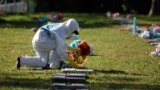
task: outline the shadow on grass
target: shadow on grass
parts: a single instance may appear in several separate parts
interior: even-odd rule
[[[124,71],[114,70],[95,70],[94,69],[95,73],[99,73],[110,74],[123,74],[127,75],[128,73]]]
[[[129,90],[138,90],[136,89],[141,90],[160,90],[160,85],[158,84],[154,84],[148,83],[147,85],[147,81],[143,82],[144,79],[143,78],[147,75],[139,74],[134,74],[128,73],[124,71],[116,70],[94,70],[96,73],[97,74],[103,73],[105,75],[101,75],[97,77],[99,78],[91,77],[91,79],[95,82],[90,82],[92,83],[88,84],[91,90],[98,90],[96,89],[103,90],[124,90],[122,89]],[[107,75],[110,74],[112,75]]]
[[[33,21],[17,20],[19,21],[10,21],[0,20],[0,27],[3,28],[31,28],[36,27],[37,28],[41,26],[43,26],[36,23]],[[82,20],[80,21],[78,21],[81,28],[97,28],[108,27],[112,27],[114,25],[118,25],[118,23],[114,21],[94,21],[90,23],[85,22],[87,21]]]
[[[0,24],[1,29],[2,28],[29,28],[38,27],[40,26],[36,25],[37,24],[31,21],[6,21]]]
[[[10,74],[12,75],[5,74],[1,74],[0,76],[3,77],[4,77],[3,80],[0,81],[0,85],[2,88],[5,87],[14,89],[19,88],[27,89],[32,90],[36,90],[34,89],[39,90],[39,89],[41,90],[48,89],[46,90],[50,89],[50,79],[45,79],[38,77],[34,78],[30,77],[29,78],[21,77],[22,76],[18,74]],[[18,77],[19,75],[20,77]]]
[[[40,78],[36,78],[32,79],[28,78],[21,78],[19,79],[15,77],[16,78],[12,77],[9,77],[8,79],[7,77],[5,81],[1,81],[0,84],[0,86],[10,87],[15,88],[28,88],[32,90],[33,89],[47,89],[50,87],[49,83],[50,85],[50,81],[49,80],[45,80]]]
[[[141,76],[150,76],[146,74],[130,73],[123,71],[118,70],[114,70],[110,69],[112,70],[95,70],[94,69],[95,73],[99,73],[110,74],[119,74],[128,75]]]
[[[115,21],[107,21],[103,20],[105,21],[95,21],[91,23],[87,23],[86,21],[79,21],[80,27],[83,28],[98,28],[107,27],[111,27],[115,25],[120,25],[119,22]]]
[[[93,86],[89,86],[92,87],[89,89],[94,90],[98,89],[101,90],[124,90],[122,89],[127,90],[160,90],[160,85],[145,84],[141,84],[131,83],[98,83],[94,84],[96,83],[92,84],[94,83],[89,84]],[[100,88],[97,88],[98,87]]]

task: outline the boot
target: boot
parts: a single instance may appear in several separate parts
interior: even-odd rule
[[[17,57],[17,61],[16,68],[19,69],[20,69],[21,65],[20,64],[20,56]]]

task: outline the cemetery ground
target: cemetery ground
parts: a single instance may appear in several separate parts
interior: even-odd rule
[[[160,90],[160,57],[152,57],[147,54],[149,53],[155,49],[155,48],[143,39],[136,36],[132,35],[132,33],[128,31],[120,31],[120,26],[115,22],[108,18],[102,14],[92,14],[80,13],[82,14],[74,13],[65,13],[64,21],[70,18],[75,18],[79,23],[81,28],[80,35],[80,39],[88,41],[93,47],[95,56],[89,56],[85,67],[89,68],[94,70],[96,72],[89,74],[88,85],[90,90],[143,90]],[[24,67],[19,70],[16,69],[16,57],[20,55],[35,55],[31,43],[34,33],[30,30],[37,25],[33,21],[34,17],[39,17],[45,15],[45,13],[39,13],[37,14],[11,14],[0,17],[4,21],[0,23],[0,89],[3,90],[50,90],[50,84],[51,86],[50,80],[52,74],[60,73],[60,70],[36,70],[26,67]],[[140,15],[137,15],[137,19],[138,23],[151,23],[156,22],[157,24],[160,20],[160,17],[157,16],[153,17],[148,17]],[[68,43],[73,40],[67,40]]]

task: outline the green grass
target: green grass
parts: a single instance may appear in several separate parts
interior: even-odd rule
[[[160,57],[151,57],[146,54],[154,50],[154,46],[149,45],[146,41],[138,37],[131,34],[131,32],[125,31],[119,31],[119,26],[115,25],[116,23],[111,20],[100,14],[76,14],[66,13],[64,20],[70,18],[74,18],[78,20],[80,24],[81,29],[80,34],[81,39],[86,40],[93,46],[96,56],[88,56],[88,61],[85,66],[88,68],[95,70],[95,73],[89,75],[90,79],[88,79],[89,85],[90,90],[134,90],[160,90]],[[35,55],[35,54],[32,48],[31,41],[34,33],[29,29],[36,26],[32,20],[37,17],[44,15],[43,13],[41,14],[13,15],[7,15],[0,18],[8,21],[0,24],[0,84],[0,89],[3,90],[46,90],[50,90],[50,84],[51,75],[60,72],[59,70],[34,70],[30,68],[24,67],[20,70],[15,69],[16,57],[20,55]],[[158,17],[153,17],[149,18],[144,16],[137,16],[140,23],[147,23],[158,22]]]

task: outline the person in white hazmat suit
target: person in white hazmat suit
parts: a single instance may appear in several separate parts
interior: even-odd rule
[[[61,61],[68,63],[67,62],[65,59],[69,56],[68,55],[66,52],[67,49],[73,50],[69,46],[65,41],[66,37],[69,37],[74,34],[78,35],[79,33],[79,26],[78,22],[74,19],[70,19],[62,23],[53,23],[45,25],[39,28],[35,34],[32,40],[32,45],[34,50],[36,54],[36,56],[19,56],[17,59],[17,69],[21,69],[19,68],[23,66],[39,68],[44,68],[49,65],[49,68],[55,69],[59,69]]]

